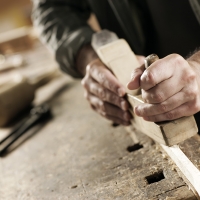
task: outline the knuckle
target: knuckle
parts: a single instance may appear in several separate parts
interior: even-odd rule
[[[148,95],[146,91],[142,90],[142,98],[144,102],[149,103],[149,97],[150,97],[152,96]]]
[[[120,101],[121,100],[118,101],[118,100],[115,95],[111,94],[109,94],[108,97],[109,102],[112,102],[117,103],[117,100],[119,103]]]
[[[196,87],[191,88],[193,89],[188,89],[186,92],[186,97],[190,97],[188,98],[193,99],[197,97],[198,95],[198,88]]]
[[[155,102],[156,100],[156,103],[160,103],[163,102],[164,98],[162,93],[160,92],[156,92],[158,93],[152,94],[152,98]]]
[[[101,101],[100,101],[98,106],[99,108],[102,112],[106,112],[105,102]]]
[[[192,104],[188,105],[190,111],[191,109],[193,113],[193,114],[199,111],[200,109],[200,102],[198,101],[193,102]]]
[[[155,81],[155,77],[153,71],[152,70],[148,70],[147,68],[146,73],[146,81],[153,85],[156,85]]]
[[[101,83],[104,83],[102,82],[106,81],[105,74],[103,72],[99,71],[97,72],[97,76],[98,76]]]
[[[185,61],[183,57],[178,54],[172,54],[173,58],[174,61],[176,65],[181,65],[179,66],[183,65],[184,60]]]
[[[106,93],[104,89],[101,87],[99,87],[97,91],[99,98],[102,98],[100,99],[105,100],[105,95],[106,97],[105,93]]]
[[[163,113],[165,113],[167,111],[167,107],[166,104],[160,104],[159,106],[159,110]]]
[[[167,112],[165,115],[167,120],[171,120],[174,119],[175,113],[171,111]]]
[[[187,83],[189,83],[193,82],[196,78],[196,74],[193,72],[187,73],[188,75],[187,76],[187,80],[186,78]]]
[[[108,92],[106,96],[105,100],[111,103],[114,103],[115,105],[116,101],[116,96],[109,92]]]
[[[108,84],[108,88],[112,91],[117,91],[117,89],[118,89],[116,85],[109,81]]]

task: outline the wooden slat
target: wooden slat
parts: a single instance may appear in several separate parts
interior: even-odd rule
[[[200,197],[200,172],[198,168],[196,167],[195,166],[191,160],[185,155],[178,145],[174,145],[173,147],[168,147],[164,145],[160,145],[171,158],[175,163],[177,166],[188,180],[192,185]]]

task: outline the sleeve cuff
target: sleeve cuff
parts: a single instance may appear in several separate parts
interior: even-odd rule
[[[57,50],[56,53],[56,61],[59,63],[61,70],[75,78],[80,78],[82,77],[80,73],[76,70],[75,65],[75,58],[79,50],[82,46],[86,44],[91,43],[91,39],[94,32],[90,27],[83,27],[74,31],[70,34],[68,36],[61,44]]]

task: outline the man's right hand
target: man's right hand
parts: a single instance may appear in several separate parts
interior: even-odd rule
[[[125,94],[125,88],[117,79],[112,73],[99,59],[95,59],[87,65],[85,77],[83,78],[82,83],[85,89],[85,96],[88,100],[92,108],[93,109],[101,115],[106,118],[118,124],[126,125],[130,125],[130,121],[132,117],[132,116],[128,110],[129,109],[129,105],[128,101],[124,98]]]

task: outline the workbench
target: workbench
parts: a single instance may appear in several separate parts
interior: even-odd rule
[[[83,89],[79,80],[73,80],[67,76],[63,76],[53,81],[39,90],[36,97],[36,103],[43,101],[44,96],[51,96],[50,104],[52,112],[52,118],[45,123],[36,126],[27,133],[21,144],[5,157],[0,158],[0,199],[5,200],[19,200],[23,199],[40,200],[63,200],[67,199],[71,200],[98,199],[121,199],[148,200],[152,199],[157,200],[193,200],[197,199],[193,193],[180,176],[172,162],[154,142],[148,137],[138,132],[135,133],[141,144],[136,143],[129,133],[121,126],[115,126],[110,122],[100,116],[93,111],[83,96]]]

